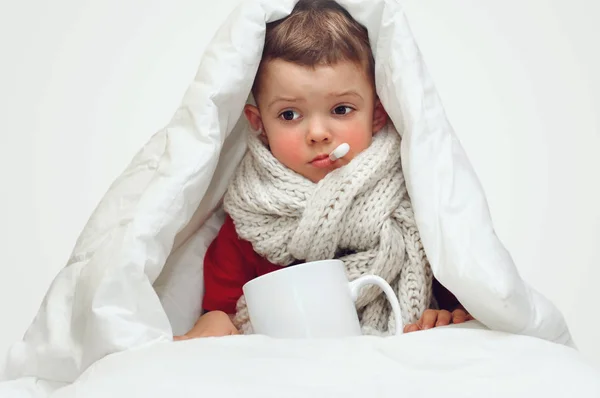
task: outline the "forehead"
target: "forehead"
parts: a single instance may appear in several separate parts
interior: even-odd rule
[[[279,95],[283,93],[296,96],[306,94],[320,95],[328,91],[345,91],[349,90],[362,91],[373,91],[373,84],[364,67],[359,63],[348,61],[341,61],[332,65],[306,66],[278,59],[266,61],[262,66],[257,88],[262,96]]]

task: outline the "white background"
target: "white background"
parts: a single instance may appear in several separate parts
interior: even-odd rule
[[[32,319],[51,280],[64,265],[85,222],[106,190],[147,138],[168,122],[196,70],[204,45],[238,0],[53,0],[22,0],[18,2],[1,1],[0,6],[0,303],[0,359],[10,344],[20,338]],[[408,17],[445,104],[449,116],[485,187],[498,234],[511,252],[524,278],[556,303],[563,312],[581,351],[600,366],[600,319],[598,315],[596,286],[600,278],[600,113],[600,4],[597,0],[407,0],[406,6]]]

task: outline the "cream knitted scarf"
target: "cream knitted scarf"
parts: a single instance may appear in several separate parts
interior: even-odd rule
[[[248,134],[249,150],[238,168],[224,200],[224,209],[233,219],[238,235],[251,243],[255,251],[275,264],[286,266],[298,260],[309,261],[338,258],[344,261],[349,281],[367,274],[376,274],[390,283],[399,299],[404,324],[416,322],[431,303],[432,273],[424,252],[405,185],[400,158],[400,136],[392,126],[387,126],[374,136],[372,144],[345,166],[333,171],[316,184],[289,169],[279,162],[256,136]],[[356,304],[364,333],[384,335],[395,332],[393,313],[382,292],[375,286],[363,288]],[[243,296],[238,303],[235,323],[245,333],[252,333]]]

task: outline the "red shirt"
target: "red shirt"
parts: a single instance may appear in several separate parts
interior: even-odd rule
[[[244,284],[259,276],[281,269],[279,265],[273,264],[255,252],[250,242],[239,238],[232,219],[227,215],[225,221],[218,234],[208,248],[204,260],[204,277],[205,291],[202,308],[207,311],[222,311],[228,314],[235,314],[237,302],[243,293],[242,288]],[[433,284],[433,294],[437,298],[440,308],[452,311],[459,305],[458,299],[434,279]]]
[[[227,215],[225,221],[218,234],[208,248],[204,260],[204,276],[205,292],[203,302],[203,309],[207,311],[214,311],[219,310],[229,314],[235,314],[237,301],[243,295],[242,288],[244,284],[257,277],[282,268],[283,267],[273,264],[255,252],[250,242],[240,239],[237,234],[233,220]]]

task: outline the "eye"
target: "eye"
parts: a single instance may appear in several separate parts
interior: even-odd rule
[[[281,117],[285,120],[290,121],[294,120],[300,117],[300,116],[297,112],[290,110],[288,110],[283,112],[278,116]]]
[[[334,113],[338,115],[344,115],[348,114],[354,110],[354,109],[348,106],[339,106],[334,109]]]

